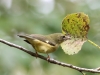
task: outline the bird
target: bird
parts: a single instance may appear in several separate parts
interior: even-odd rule
[[[18,36],[25,39],[24,41],[31,45],[32,45],[32,46],[35,50],[36,54],[36,58],[38,56],[38,52],[41,53],[46,53],[48,57],[46,58],[48,59],[51,57],[47,54],[49,53],[53,53],[52,52],[56,51],[60,44],[64,41],[70,39],[70,36],[65,35],[61,33],[54,33],[52,34],[47,35],[35,34],[18,34]]]

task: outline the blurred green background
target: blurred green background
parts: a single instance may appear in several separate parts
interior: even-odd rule
[[[19,38],[17,35],[17,34],[22,33],[33,34],[31,33],[44,34],[49,34],[59,32],[61,32],[61,23],[64,17],[68,14],[78,12],[83,12],[89,15],[90,19],[90,29],[88,34],[88,38],[99,45],[100,45],[100,21],[100,0],[0,0],[0,38],[19,45],[24,47],[28,49],[29,50],[34,51],[32,47],[28,44],[23,41],[23,39]],[[64,67],[57,65],[51,64],[45,61],[38,58],[37,59],[24,52],[19,50],[20,49],[13,48],[2,43],[0,43],[0,75],[80,75],[82,74],[77,71],[66,67]],[[87,42],[83,45],[83,46],[81,51],[78,54],[70,56],[64,53],[62,49],[60,48],[56,51],[55,52],[50,54],[51,58],[53,58],[60,61],[78,66],[88,68],[96,68],[100,66],[100,57],[99,59],[100,53],[100,49],[99,49],[96,47]],[[87,73],[87,75],[96,75],[98,74]],[[46,54],[44,54],[42,55],[46,56]]]

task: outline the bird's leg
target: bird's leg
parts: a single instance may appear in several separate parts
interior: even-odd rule
[[[47,62],[50,58],[50,57],[47,53]]]
[[[36,50],[36,54],[35,52],[36,55],[36,59],[38,56],[38,52]]]

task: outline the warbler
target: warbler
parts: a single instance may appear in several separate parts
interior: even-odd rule
[[[19,37],[24,38],[26,39],[24,41],[32,45],[32,46],[35,50],[36,51],[36,55],[38,55],[38,52],[42,53],[46,53],[48,56],[47,58],[51,58],[49,57],[48,53],[51,53],[55,51],[56,49],[57,51],[57,49],[62,42],[68,39],[70,39],[70,37],[65,35],[61,33],[55,33],[47,35],[35,34],[18,34]]]

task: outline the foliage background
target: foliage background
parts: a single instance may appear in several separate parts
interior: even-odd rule
[[[34,33],[43,34],[49,34],[59,32],[61,32],[61,23],[64,17],[68,14],[78,12],[83,12],[89,15],[91,21],[90,24],[90,29],[88,34],[88,38],[90,39],[99,45],[100,45],[100,41],[99,43],[100,37],[100,13],[100,0],[0,0],[0,38],[22,46],[32,51],[33,51],[33,48],[28,44],[18,37],[17,38],[17,34],[22,33],[26,33],[30,34]],[[39,59],[37,59],[15,48],[10,47],[4,44],[0,43],[0,75],[81,75],[80,73],[75,70],[68,68],[62,67],[57,65],[51,64],[43,60]],[[99,60],[100,54],[100,50],[94,46],[87,42],[83,45],[83,46],[81,51],[77,54],[72,56],[70,56],[64,53],[60,47],[56,52],[50,54],[51,57],[58,60],[63,62],[72,64],[78,66],[88,68],[96,68],[100,66],[100,58]],[[88,73],[88,75],[98,75],[96,74]],[[45,54],[42,55],[46,56]]]

